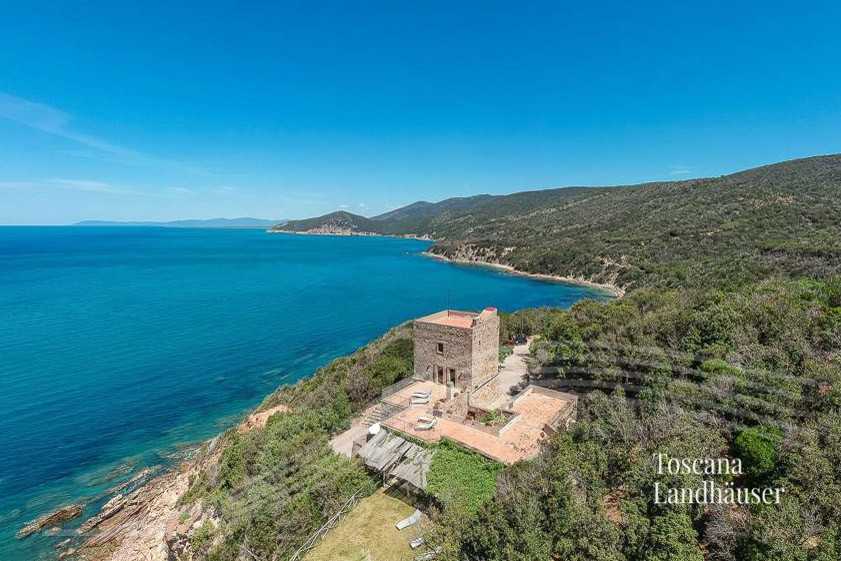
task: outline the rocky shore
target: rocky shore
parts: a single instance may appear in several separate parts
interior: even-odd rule
[[[597,282],[580,276],[566,276],[526,272],[474,252],[461,252],[457,255],[451,256],[444,255],[427,250],[423,255],[432,258],[451,263],[483,266],[501,270],[515,275],[549,281],[569,283],[596,289],[607,292],[618,298],[625,296],[626,288],[612,283]]]
[[[114,495],[101,509],[99,513],[82,524],[78,531],[84,540],[71,552],[79,559],[85,561],[164,561],[175,558],[189,559],[189,534],[205,523],[209,523],[209,516],[203,513],[199,503],[183,511],[179,504],[179,500],[189,488],[191,477],[217,460],[215,446],[217,438],[206,443],[198,456],[157,477],[130,493]]]
[[[214,469],[220,457],[219,436],[205,443],[187,459],[156,477],[152,468],[143,469],[127,481],[108,490],[110,497],[97,514],[84,521],[75,532],[75,536],[61,540],[55,546],[57,560],[70,558],[85,561],[168,561],[172,559],[192,560],[192,534],[204,525],[218,523],[212,512],[206,511],[200,501],[188,507],[179,502],[189,488],[191,482],[199,473]],[[56,529],[64,523],[82,515],[85,504],[73,504],[58,509],[28,524],[19,531],[18,538],[22,539],[42,531]],[[265,426],[271,415],[285,411],[286,407],[281,405],[251,413],[235,429],[241,433]]]
[[[64,506],[29,523],[20,530],[17,534],[17,539],[23,539],[44,529],[58,526],[68,521],[81,515],[84,508],[84,504],[74,504],[72,505]]]
[[[287,230],[276,228],[269,229],[265,232],[272,234],[286,234],[303,235],[326,236],[359,237],[377,237],[403,239],[410,239],[422,241],[436,241],[426,235],[402,234],[386,234],[355,230],[348,228],[321,227],[301,231]]]

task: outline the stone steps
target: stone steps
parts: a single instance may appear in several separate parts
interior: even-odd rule
[[[405,408],[400,406],[381,402],[367,413],[363,418],[362,424],[367,427],[377,423],[380,423],[395,415]]]

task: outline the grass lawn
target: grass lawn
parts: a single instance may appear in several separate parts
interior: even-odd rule
[[[415,508],[397,498],[385,493],[380,489],[373,495],[364,499],[348,514],[304,557],[304,561],[407,561],[415,558],[408,542],[420,534],[420,523],[399,532],[395,526],[396,522],[411,515]]]

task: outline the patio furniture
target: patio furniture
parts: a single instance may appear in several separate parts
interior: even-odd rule
[[[437,419],[428,417],[419,417],[415,426],[416,430],[429,430],[433,428],[437,423]]]
[[[416,549],[422,545],[423,545],[424,541],[424,540],[421,536],[410,541],[409,544],[412,549]]]
[[[412,406],[413,405],[419,405],[428,404],[430,400],[430,396],[425,396],[427,397],[413,397],[411,401]]]
[[[396,523],[396,527],[398,530],[402,530],[415,524],[420,520],[421,516],[421,510],[416,509],[413,514],[406,518]]]
[[[440,547],[433,550],[415,557],[415,561],[430,561],[434,559],[440,552],[441,548]]]

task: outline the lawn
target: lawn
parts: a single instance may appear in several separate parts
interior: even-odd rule
[[[407,561],[415,558],[408,542],[419,535],[420,524],[398,531],[395,526],[396,522],[411,515],[415,508],[398,498],[385,493],[381,490],[364,499],[348,514],[304,557],[304,561]]]

